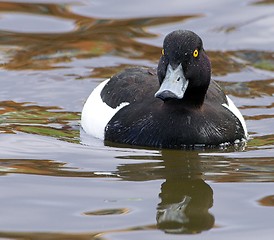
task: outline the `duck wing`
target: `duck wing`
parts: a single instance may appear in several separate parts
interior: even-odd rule
[[[130,103],[134,103],[142,101],[145,98],[154,98],[154,93],[159,89],[159,84],[157,76],[156,69],[148,68],[129,68],[111,77],[110,81],[106,84],[101,93],[101,97],[104,102],[111,107],[114,108],[125,102]]]

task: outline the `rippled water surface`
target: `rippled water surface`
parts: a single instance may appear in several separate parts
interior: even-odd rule
[[[0,201],[0,238],[13,239],[210,239],[273,239],[274,229],[274,1],[228,0],[167,1],[149,0],[130,1],[124,0],[63,0],[59,1],[47,0],[0,1]],[[160,56],[162,42],[165,35],[174,29],[191,29],[202,37],[205,48],[212,62],[214,77],[234,101],[245,117],[251,139],[244,149],[218,149],[185,151],[146,149],[106,144],[81,132],[79,122],[82,106],[92,89],[100,82],[124,68],[137,65],[155,67]]]

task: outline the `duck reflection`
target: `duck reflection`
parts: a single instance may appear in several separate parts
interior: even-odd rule
[[[157,207],[156,219],[157,221],[157,228],[162,230],[167,233],[190,234],[199,233],[211,229],[214,225],[215,220],[213,215],[209,211],[213,204],[213,191],[209,185],[202,179],[202,174],[203,170],[200,161],[200,157],[197,151],[167,150],[162,150],[161,155],[149,158],[157,160],[161,159],[163,161],[152,161],[139,164],[132,164],[120,165],[118,168],[119,176],[126,180],[141,181],[145,181],[159,179],[165,179],[161,186],[161,190],[159,194],[160,202]],[[147,159],[147,156],[129,156],[121,158],[134,159]]]
[[[168,233],[198,233],[213,227],[214,223],[214,217],[209,211],[213,204],[213,192],[209,185],[202,180],[201,175],[200,163],[196,152],[167,151],[167,150],[162,152],[162,154],[165,166],[165,176],[166,181],[161,185],[161,192],[159,195],[161,201],[158,205],[156,219],[158,228]]]

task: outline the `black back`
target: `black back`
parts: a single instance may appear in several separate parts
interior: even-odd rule
[[[159,82],[158,84],[157,78],[156,69],[146,68],[129,68],[113,76],[103,89],[101,93],[101,97],[103,101],[111,107],[115,108],[124,102],[132,103],[141,102],[144,100],[144,97],[153,98],[155,93],[159,87]]]

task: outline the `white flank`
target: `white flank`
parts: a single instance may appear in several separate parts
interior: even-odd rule
[[[129,104],[129,103],[125,102],[120,104],[119,106],[114,109],[109,106],[104,102],[102,100],[100,95],[102,90],[106,84],[109,80],[110,79],[107,79],[97,86],[90,95],[84,105],[81,116],[81,125],[85,132],[97,138],[104,139],[104,134],[105,128],[107,124],[116,113],[122,108]]]
[[[227,97],[228,105],[226,104],[221,104],[229,110],[238,118],[241,123],[242,126],[244,130],[246,140],[248,138],[248,134],[246,124],[244,119],[238,108],[234,105],[233,101],[227,96],[225,97]]]

